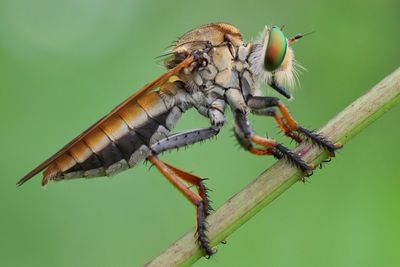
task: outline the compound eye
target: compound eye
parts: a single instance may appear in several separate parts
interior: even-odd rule
[[[285,57],[287,49],[287,40],[282,31],[277,27],[272,27],[270,32],[265,54],[264,62],[264,66],[265,70],[269,71],[273,71],[277,69],[282,63]]]

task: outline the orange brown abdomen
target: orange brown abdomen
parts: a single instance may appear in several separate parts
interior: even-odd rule
[[[150,153],[150,146],[156,142],[166,137],[181,115],[181,111],[178,107],[174,106],[174,96],[165,90],[152,92],[140,98],[135,102],[127,104],[125,107],[102,123],[81,140],[75,144],[64,153],[56,160],[44,171],[43,176],[42,185],[46,184],[50,180],[59,180],[86,177],[111,176],[129,168],[144,160]]]

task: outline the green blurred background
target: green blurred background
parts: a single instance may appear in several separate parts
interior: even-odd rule
[[[39,176],[20,188],[14,186],[17,180],[136,90],[164,71],[153,59],[164,52],[171,41],[188,30],[205,23],[220,21],[230,22],[240,28],[247,41],[256,37],[266,24],[286,25],[287,35],[316,30],[314,34],[303,39],[294,46],[296,57],[307,70],[300,76],[301,84],[295,91],[295,101],[287,103],[293,114],[305,127],[319,127],[365,91],[399,66],[400,20],[400,4],[398,0],[374,1],[236,1],[174,1],[38,0],[34,1],[0,0],[0,91],[1,149],[0,160],[2,175],[0,182],[0,266],[141,266],[158,254],[194,225],[194,208],[155,170],[143,165],[114,177],[51,184],[44,190],[40,187]],[[228,245],[219,245],[219,253],[209,260],[201,259],[195,266],[400,266],[400,177],[399,158],[400,110],[398,106],[351,141],[323,171],[317,171],[306,185],[298,183],[228,238]],[[216,208],[248,183],[275,160],[268,158],[251,156],[238,148],[230,130],[230,121],[217,139],[188,149],[166,154],[161,158],[209,179],[208,186],[213,189],[211,196]],[[206,126],[208,121],[189,111],[178,125],[178,130]],[[278,135],[273,121],[265,118],[251,118],[259,134]]]

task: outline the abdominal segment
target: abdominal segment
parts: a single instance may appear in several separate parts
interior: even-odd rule
[[[150,155],[150,146],[156,142],[166,137],[171,129],[174,127],[182,112],[179,108],[170,104],[175,102],[165,98],[174,96],[162,95],[159,90],[148,94],[140,98],[135,102],[129,104],[116,114],[105,121],[92,131],[84,138],[74,145],[46,169],[43,175],[43,179],[42,184],[46,184],[50,180],[60,180],[85,177],[86,178],[104,176],[111,176],[129,168],[133,167]]]

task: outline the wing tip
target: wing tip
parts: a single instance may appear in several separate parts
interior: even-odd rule
[[[42,180],[41,185],[44,186],[51,180],[52,180],[57,177],[58,174],[60,174],[60,170],[56,167],[52,165],[49,165],[51,166],[44,171]],[[35,170],[22,177],[19,181],[18,180],[16,184],[18,187],[23,185],[26,182],[32,178],[42,170]]]
[[[18,187],[23,185],[23,184],[29,180],[34,176],[32,175],[27,175],[25,176],[18,181],[17,182],[16,184]]]

